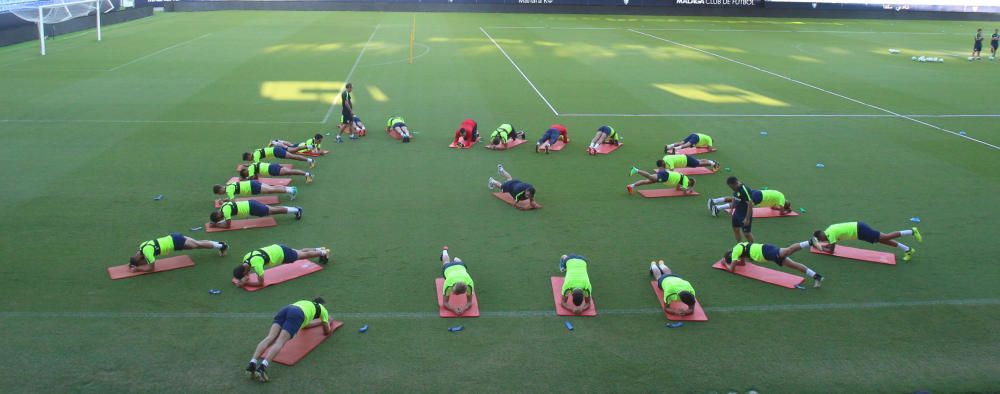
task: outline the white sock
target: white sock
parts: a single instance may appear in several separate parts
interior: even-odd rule
[[[906,236],[911,236],[913,235],[913,231],[911,230],[904,230],[900,231],[901,235]]]
[[[291,214],[295,214],[299,212],[299,210],[298,208],[290,207],[286,207],[288,212],[286,213]]]
[[[221,249],[223,245],[222,244],[222,243],[217,242],[213,241],[209,241],[212,243],[212,248],[215,249]]]
[[[653,275],[655,276],[659,276],[657,271],[659,271],[659,269],[656,263],[655,262],[651,262],[650,269],[651,270]]]
[[[723,203],[724,203],[726,199],[725,197],[722,197],[718,198],[712,199],[712,202],[716,204]]]
[[[799,243],[799,246],[804,249],[808,249],[810,248],[810,244],[809,241],[804,241]]]
[[[448,261],[449,259],[449,255],[447,250],[443,250],[442,253],[442,261]]]
[[[726,210],[730,208],[731,208],[731,204],[727,203],[728,204],[719,205],[716,207],[720,210]]]
[[[816,272],[811,269],[807,268],[806,271],[806,275],[811,278],[815,276]]]
[[[906,252],[910,250],[910,247],[900,242],[897,242],[897,247],[903,251]]]
[[[305,175],[307,177],[312,177],[312,176],[311,172],[306,172]]]
[[[257,363],[257,359],[256,358],[252,358],[250,361],[250,362],[255,364]]]
[[[262,361],[262,365],[265,367],[267,367],[269,365],[268,360],[267,361],[266,359]]]
[[[666,266],[662,264],[658,264],[658,268],[660,269],[661,273],[665,273],[667,272],[667,268]]]
[[[313,159],[311,158],[307,158],[307,162],[310,163],[314,162],[313,161]]]

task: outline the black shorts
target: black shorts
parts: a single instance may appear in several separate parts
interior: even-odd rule
[[[733,228],[740,228],[742,232],[747,233],[751,232],[753,218],[751,217],[748,224],[745,226],[743,226],[743,222],[747,215],[748,207],[744,206],[742,209],[738,207],[734,209],[732,218],[731,223]]]
[[[344,124],[348,124],[352,123],[354,118],[354,114],[350,111],[345,108],[342,111],[341,123]]]

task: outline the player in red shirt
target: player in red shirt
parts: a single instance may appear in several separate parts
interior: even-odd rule
[[[460,145],[466,148],[471,147],[479,138],[477,123],[471,119],[465,119],[456,131],[453,143],[456,145]]]
[[[565,143],[569,143],[567,129],[564,125],[558,124],[552,124],[550,127],[536,143],[536,152],[543,150],[548,153],[551,145],[556,143],[560,138]]]

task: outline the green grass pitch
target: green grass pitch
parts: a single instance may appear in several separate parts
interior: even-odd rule
[[[166,14],[107,28],[100,44],[90,32],[51,39],[46,57],[37,56],[37,42],[0,48],[0,157],[2,168],[0,346],[0,392],[441,391],[692,391],[828,392],[985,391],[1000,389],[1000,278],[993,241],[1000,192],[995,61],[965,61],[978,22],[825,20],[416,13],[415,63],[408,63],[412,13],[213,12]],[[801,253],[794,258],[827,276],[822,290],[792,291],[725,274],[709,267],[734,242],[727,218],[707,215],[704,198],[643,199],[625,192],[629,166],[650,167],[668,143],[695,130],[713,135],[719,151],[708,156],[733,172],[696,178],[702,197],[726,195],[725,175],[737,175],[754,187],[780,190],[807,213],[798,218],[758,220],[753,228],[758,241],[785,246],[831,223],[861,219],[886,232],[910,227],[909,217],[920,217],[924,238],[913,261],[892,267]],[[300,186],[301,223],[280,216],[278,228],[207,235],[187,229],[204,224],[211,209],[210,185],[229,179],[242,152],[276,138],[297,140],[335,128],[339,107],[328,117],[331,101],[348,74],[355,85],[356,110],[370,128],[364,140],[325,145],[334,152],[318,161],[315,184]],[[346,326],[294,368],[275,366],[269,387],[247,380],[241,371],[280,306],[320,294]],[[230,286],[230,272],[244,253],[276,241],[299,247],[330,246],[336,262],[319,273],[253,294]],[[120,281],[108,280],[105,267],[123,263],[141,241],[173,231],[231,242],[232,254],[222,259],[207,251],[191,252],[197,267]],[[564,152],[536,155],[529,144],[507,152],[447,150],[453,131],[466,116],[476,119],[484,133],[507,121],[537,138],[552,122],[568,125],[572,141]],[[573,252],[589,256],[599,318],[571,318],[572,332],[553,314],[548,277],[556,273],[558,255]],[[467,262],[478,286],[483,317],[459,321],[436,318],[433,279],[440,274],[436,256],[442,244]],[[711,321],[668,330],[644,271],[655,257],[694,283]],[[544,210],[519,213],[490,196],[485,184],[498,162],[536,187]],[[625,146],[609,156],[590,157],[584,145],[601,124],[611,124],[625,136]],[[392,114],[404,115],[416,138],[405,146],[383,135],[382,124]],[[919,55],[946,57],[943,64],[911,62]],[[466,325],[460,334],[445,331],[454,324]]]

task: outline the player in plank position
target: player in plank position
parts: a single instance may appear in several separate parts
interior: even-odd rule
[[[705,134],[699,133],[692,133],[680,141],[664,145],[664,153],[669,154],[675,154],[677,149],[683,149],[691,147],[701,148],[702,147],[709,148],[713,147],[713,141],[711,137]]]
[[[194,249],[219,249],[219,256],[225,256],[229,246],[226,242],[206,240],[197,240],[185,236],[180,233],[175,232],[170,235],[146,241],[140,244],[138,251],[129,259],[129,269],[133,272],[150,272],[154,270],[154,264],[157,257],[163,257],[170,254],[175,251]]]
[[[266,205],[256,201],[249,200],[247,201],[228,201],[223,203],[219,209],[213,211],[210,215],[210,220],[209,227],[226,228],[230,228],[232,218],[246,218],[250,216],[265,217],[275,214],[290,214],[294,215],[296,220],[300,220],[304,212],[301,207],[272,206]]]
[[[787,200],[782,192],[775,190],[750,190],[750,198],[748,203],[756,207],[765,207],[780,211],[781,215],[786,215],[791,212],[791,202]],[[712,216],[718,216],[720,211],[734,208],[736,199],[733,197],[718,197],[720,198],[709,199],[709,209]],[[739,192],[741,191],[738,187],[734,192]]]
[[[235,267],[233,271],[233,277],[238,281],[234,284],[240,288],[248,285],[259,287],[264,285],[265,268],[286,264],[305,259],[318,258],[320,263],[326,264],[329,260],[329,249],[324,247],[316,248],[307,248],[299,250],[293,249],[281,244],[273,244],[250,252],[245,255],[241,264]],[[251,271],[256,274],[257,278],[256,282],[250,282],[250,275]]]
[[[315,168],[315,161],[311,158],[291,153],[282,147],[273,146],[264,148],[257,149],[252,152],[244,152],[241,158],[245,161],[248,161],[252,163],[259,163],[263,159],[270,158],[289,159],[307,162],[311,168]]]
[[[855,221],[830,225],[824,230],[816,230],[809,242],[815,247],[825,252],[833,253],[838,242],[846,240],[860,240],[871,243],[879,243],[901,249],[904,253],[903,261],[909,261],[915,253],[915,249],[893,239],[903,236],[913,236],[918,242],[922,242],[922,236],[916,226],[908,230],[901,230],[886,234],[872,228],[862,221]]]
[[[809,247],[809,242],[805,241],[800,243],[790,245],[786,248],[780,248],[770,244],[766,244],[746,242],[741,242],[737,244],[729,251],[723,254],[725,266],[731,272],[735,270],[736,265],[745,265],[745,259],[749,257],[754,262],[763,263],[769,261],[776,263],[779,266],[786,266],[801,272],[814,280],[814,287],[819,288],[824,277],[806,266],[791,259],[790,256],[800,250]]]
[[[677,190],[681,190],[687,193],[694,193],[695,179],[679,173],[666,170],[666,163],[661,159],[656,162],[657,169],[652,173],[641,170],[635,167],[630,168],[630,175],[639,175],[646,178],[625,186],[629,194],[633,194],[635,187],[649,184],[662,183],[667,187],[674,186]]]
[[[719,165],[715,160],[699,159],[693,155],[673,154],[669,154],[662,157],[664,162],[665,162],[667,169],[672,170],[676,168],[689,168],[706,167],[710,168],[714,171],[718,171]]]
[[[283,186],[267,185],[257,181],[241,181],[234,182],[224,185],[217,184],[213,186],[213,193],[217,195],[225,195],[227,200],[233,200],[236,195],[284,194],[288,194],[291,200],[295,200],[298,192],[297,188],[292,186]]]
[[[690,315],[694,312],[696,302],[695,291],[690,283],[674,273],[664,264],[663,259],[657,262],[651,261],[649,270],[650,275],[657,280],[659,288],[662,290],[664,296],[663,300],[664,304],[663,309],[666,313],[682,316]],[[675,301],[681,301],[687,308],[676,308],[670,305]]]
[[[504,177],[506,181],[502,183],[490,177],[488,181],[488,186],[491,191],[498,188],[503,192],[507,193],[515,200],[513,205],[516,209],[525,210],[532,209],[541,207],[533,200],[536,194],[536,190],[531,184],[525,183],[519,180],[515,180],[504,168],[502,164],[498,164],[497,169],[500,176]],[[518,202],[526,200],[530,203],[528,207],[522,207]]]
[[[478,125],[473,119],[465,119],[460,125],[460,127],[456,130],[453,142],[457,146],[461,146],[465,148],[471,147],[475,142],[479,140]]]
[[[621,137],[611,126],[603,125],[598,128],[594,138],[588,146],[588,153],[591,155],[596,155],[599,149],[601,144],[608,144],[617,145],[621,143]]]
[[[488,149],[505,149],[508,147],[508,143],[512,140],[521,139],[526,139],[524,131],[516,131],[512,125],[506,123],[501,125],[491,133],[490,139],[491,139],[489,144],[485,146]]]
[[[305,177],[306,183],[311,183],[313,180],[313,175],[311,172],[290,168],[285,168],[277,163],[258,162],[245,165],[239,165],[237,171],[241,180],[258,180],[260,175],[276,176],[289,175],[289,176],[300,175]]]
[[[589,263],[584,257],[573,254],[569,255],[562,255],[560,259],[560,272],[565,272],[565,277],[563,286],[561,290],[562,297],[561,302],[562,307],[573,312],[575,314],[579,314],[593,306],[591,296],[592,289],[587,269]],[[570,303],[571,298],[572,306]]]
[[[303,151],[316,154],[320,152],[323,139],[323,134],[317,133],[311,138],[303,142],[296,144],[288,141],[277,139],[273,140],[269,143],[269,147],[278,147],[286,149],[287,152],[297,153]]]
[[[411,134],[407,127],[405,123],[405,119],[399,116],[391,116],[387,121],[387,125],[386,130],[387,134],[394,131],[401,136],[402,142],[406,143],[410,142]]]
[[[548,155],[551,145],[556,143],[560,138],[565,143],[569,143],[568,136],[568,130],[563,124],[552,124],[550,127],[536,143],[535,152],[543,151]]]
[[[441,254],[442,268],[442,275],[445,279],[443,287],[443,307],[457,315],[461,315],[470,309],[475,296],[474,287],[474,282],[469,274],[463,261],[457,257],[453,259],[449,256],[447,247],[444,247]],[[465,305],[453,306],[450,302],[451,295],[461,295],[467,293]]]
[[[302,329],[322,326],[324,335],[329,335],[333,332],[330,322],[329,312],[325,306],[325,300],[321,297],[317,297],[312,300],[301,300],[282,308],[275,316],[266,337],[259,342],[245,371],[250,377],[262,382],[269,382],[269,376],[267,369],[269,363],[280,351],[286,343],[290,340]],[[259,365],[257,359],[262,359]]]

